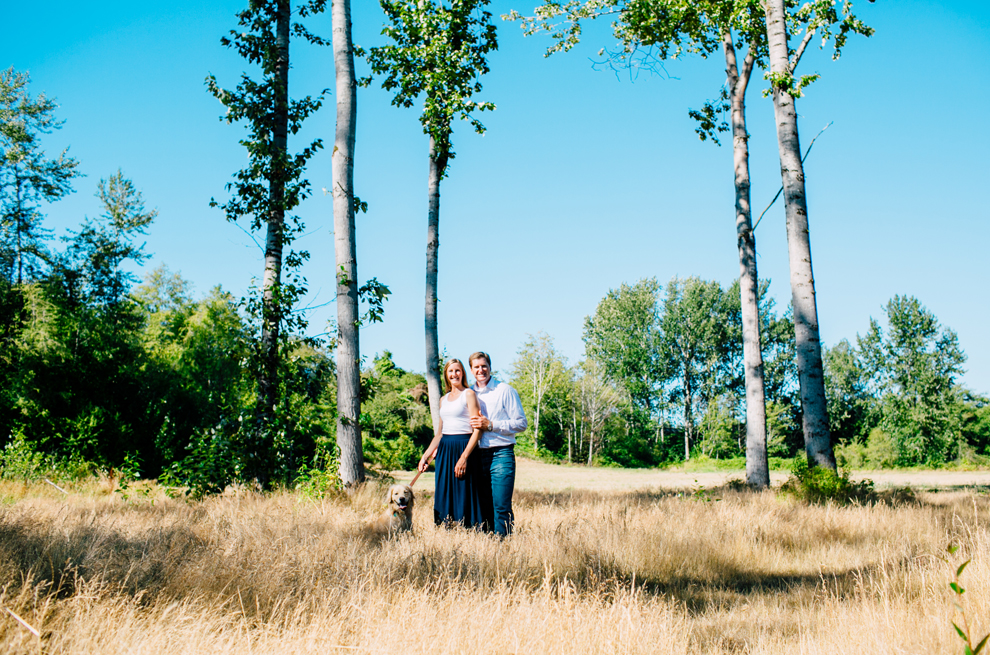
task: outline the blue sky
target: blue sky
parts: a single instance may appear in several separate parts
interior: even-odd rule
[[[647,277],[698,276],[728,284],[738,273],[734,225],[731,149],[698,141],[687,111],[716,96],[725,76],[720,57],[669,62],[665,76],[615,74],[592,66],[598,49],[613,43],[607,25],[590,28],[575,51],[543,59],[547,37],[524,37],[516,24],[499,22],[499,42],[481,98],[497,103],[498,110],[481,116],[489,131],[482,138],[463,126],[453,135],[457,156],[441,192],[440,345],[456,357],[481,348],[492,353],[495,369],[507,370],[527,334],[545,330],[572,362],[583,356],[582,322],[609,289]],[[797,104],[804,145],[829,122],[806,164],[812,243],[822,337],[827,346],[863,333],[893,294],[915,295],[958,335],[969,358],[963,382],[979,392],[990,393],[989,301],[990,212],[984,198],[990,177],[990,133],[985,128],[990,106],[990,7],[984,2],[883,1],[857,4],[858,14],[878,31],[871,39],[852,38],[838,62],[818,50],[807,53],[800,72],[823,75]],[[197,295],[218,284],[240,296],[262,270],[261,253],[248,236],[208,205],[246,160],[238,128],[219,121],[223,109],[203,86],[208,72],[231,88],[245,66],[220,44],[243,1],[161,3],[10,3],[0,30],[0,66],[31,72],[33,91],[56,97],[65,126],[45,142],[50,154],[68,145],[87,176],[77,181],[75,195],[46,208],[49,225],[59,233],[98,213],[96,182],[121,168],[160,213],[147,238],[151,267],[163,262],[193,282]],[[362,351],[369,356],[390,348],[400,366],[422,371],[427,147],[414,110],[395,109],[384,91],[374,87],[359,91],[355,190],[371,207],[358,221],[359,276],[377,278],[392,288],[384,322],[362,331]],[[311,332],[319,333],[333,314],[332,201],[319,190],[330,185],[335,100],[331,95],[290,147],[321,136],[330,147],[313,159],[308,176],[317,192],[299,210],[308,232],[299,245],[313,254],[305,270],[312,290]],[[771,102],[759,95],[765,83],[756,79],[749,95],[754,210],[762,211],[781,185]],[[778,202],[756,230],[760,273],[783,308],[790,298],[782,205]],[[334,85],[330,48],[293,45],[292,94],[316,93]],[[366,47],[380,43],[381,12],[372,0],[353,0],[355,40]],[[494,13],[532,10],[532,1],[495,0]],[[313,31],[330,36],[330,14],[308,21]]]

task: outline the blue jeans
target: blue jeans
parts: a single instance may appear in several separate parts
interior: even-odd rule
[[[490,448],[478,448],[472,458],[476,463],[471,475],[476,482],[480,499],[485,531],[492,531],[501,537],[511,534],[514,521],[512,502],[516,465],[513,445]]]

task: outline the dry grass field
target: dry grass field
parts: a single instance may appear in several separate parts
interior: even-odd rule
[[[158,488],[124,498],[107,481],[71,487],[67,496],[47,485],[0,484],[0,653],[403,653],[960,653],[964,649],[950,622],[961,621],[948,586],[958,563],[973,558],[963,577],[967,614],[980,638],[990,629],[990,497],[981,491],[889,492],[881,502],[863,507],[810,506],[771,492],[756,494],[721,488],[615,490],[516,491],[517,534],[503,542],[469,531],[435,529],[427,489],[421,489],[413,534],[378,541],[363,526],[383,506],[376,490],[368,488],[351,497],[315,500],[287,493],[264,496],[243,490],[198,502],[167,498]],[[948,543],[958,544],[959,552],[947,556]]]

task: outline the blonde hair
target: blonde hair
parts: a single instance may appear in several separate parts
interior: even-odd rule
[[[442,369],[442,383],[445,394],[450,392],[452,389],[447,374],[448,369],[452,364],[456,364],[460,365],[464,379],[463,380],[464,386],[467,387],[467,370],[459,359],[453,358],[445,363]]]

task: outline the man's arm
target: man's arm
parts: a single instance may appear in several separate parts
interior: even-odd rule
[[[527,430],[528,424],[519,395],[511,386],[505,384],[506,389],[503,401],[503,408],[507,418],[501,418],[491,421],[492,425],[490,432],[509,437]]]

